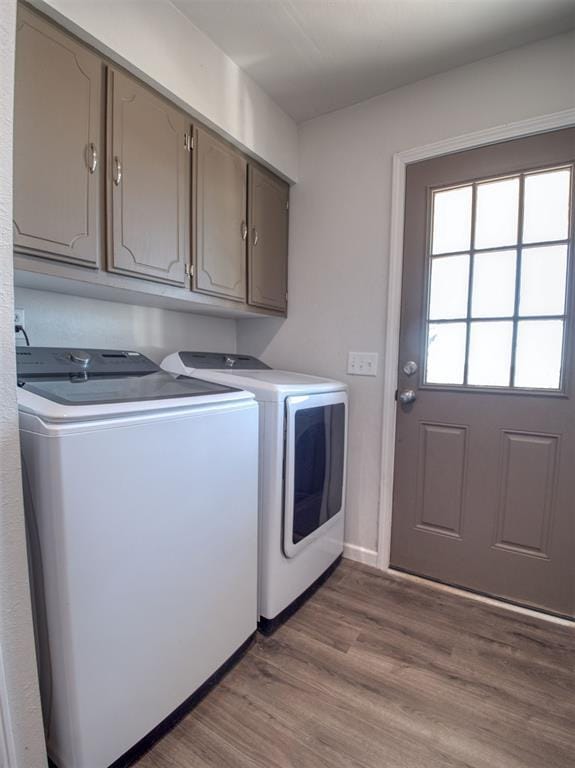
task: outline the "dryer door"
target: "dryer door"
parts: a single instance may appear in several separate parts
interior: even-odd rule
[[[347,395],[344,391],[319,395],[293,396],[286,398],[286,425],[283,550],[286,557],[293,557],[319,536],[327,533],[330,522],[344,511],[347,428]]]

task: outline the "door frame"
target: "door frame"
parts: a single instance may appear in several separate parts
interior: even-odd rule
[[[394,396],[398,383],[399,345],[402,289],[404,219],[405,215],[405,189],[406,169],[408,165],[429,159],[500,142],[575,126],[575,107],[565,110],[477,131],[398,152],[392,157],[392,191],[389,245],[387,304],[384,333],[383,404],[381,432],[381,465],[376,567],[382,570],[389,570],[391,537],[396,429],[396,403]]]

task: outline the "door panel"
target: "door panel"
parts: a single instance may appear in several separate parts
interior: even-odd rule
[[[206,131],[198,130],[195,153],[196,159],[196,194],[197,206],[195,236],[195,290],[244,302],[246,301],[247,181],[247,164],[244,158],[229,145]]]
[[[420,429],[418,488],[417,509],[417,527],[442,533],[446,535],[461,537],[461,530],[467,458],[467,428],[462,426],[422,423]]]
[[[20,6],[18,10],[16,57],[14,148],[14,248],[41,252],[48,256],[95,267],[99,261],[101,244],[100,198],[102,163],[101,130],[100,125],[103,64],[99,58],[44,20]]]
[[[111,69],[109,76],[109,101],[111,108],[110,131],[109,188],[111,220],[110,224],[111,244],[108,266],[110,270],[179,285],[185,285],[185,268],[189,261],[190,156],[188,149],[187,136],[190,129],[187,116],[131,78]]]
[[[575,159],[575,130],[569,129],[473,150],[412,165],[407,170],[399,386],[391,562],[394,567],[564,615],[575,616],[575,520],[573,501],[575,494],[575,403],[573,293],[573,163]]]
[[[548,557],[548,538],[556,508],[554,501],[556,490],[560,436],[522,433],[503,431],[501,435],[501,453],[498,518],[495,546],[522,553]]]
[[[289,186],[254,165],[250,165],[249,176],[249,212],[250,234],[248,252],[248,302],[253,305],[283,311],[287,310],[287,278]]]

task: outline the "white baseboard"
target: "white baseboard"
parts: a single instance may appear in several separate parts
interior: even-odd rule
[[[347,559],[374,567],[377,567],[377,552],[367,548],[352,544],[344,543],[344,547],[343,556]]]

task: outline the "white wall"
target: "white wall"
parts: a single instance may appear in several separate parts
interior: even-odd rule
[[[41,10],[53,16],[88,41],[154,85],[158,85],[183,106],[204,119],[229,138],[292,180],[297,179],[298,151],[297,127],[294,121],[275,104],[268,95],[168,0],[30,0]]]
[[[272,364],[347,380],[351,393],[347,542],[371,551],[376,549],[381,458],[381,417],[383,398],[393,398],[394,392],[383,392],[381,368],[377,379],[346,376],[347,350],[378,351],[382,360],[384,350],[392,160],[395,152],[478,130],[557,111],[575,106],[575,34],[559,36],[506,53],[410,85],[369,101],[310,121],[300,126],[300,177],[291,199],[289,286],[290,314],[286,322],[267,321],[257,324],[250,320],[238,322],[238,350],[259,355]]]
[[[17,288],[15,294],[15,305],[25,310],[25,326],[32,345],[43,346],[100,347],[126,349],[132,348],[142,352],[158,363],[166,354],[177,349],[190,349],[206,351],[233,352],[236,348],[236,321],[231,319],[215,318],[175,311],[110,302],[21,288]],[[18,343],[23,344],[23,338],[20,333]]]
[[[27,566],[21,488],[15,374],[13,322],[12,255],[12,122],[15,0],[2,0],[0,18],[0,529],[0,765],[4,768],[41,768],[46,762],[36,669]]]

